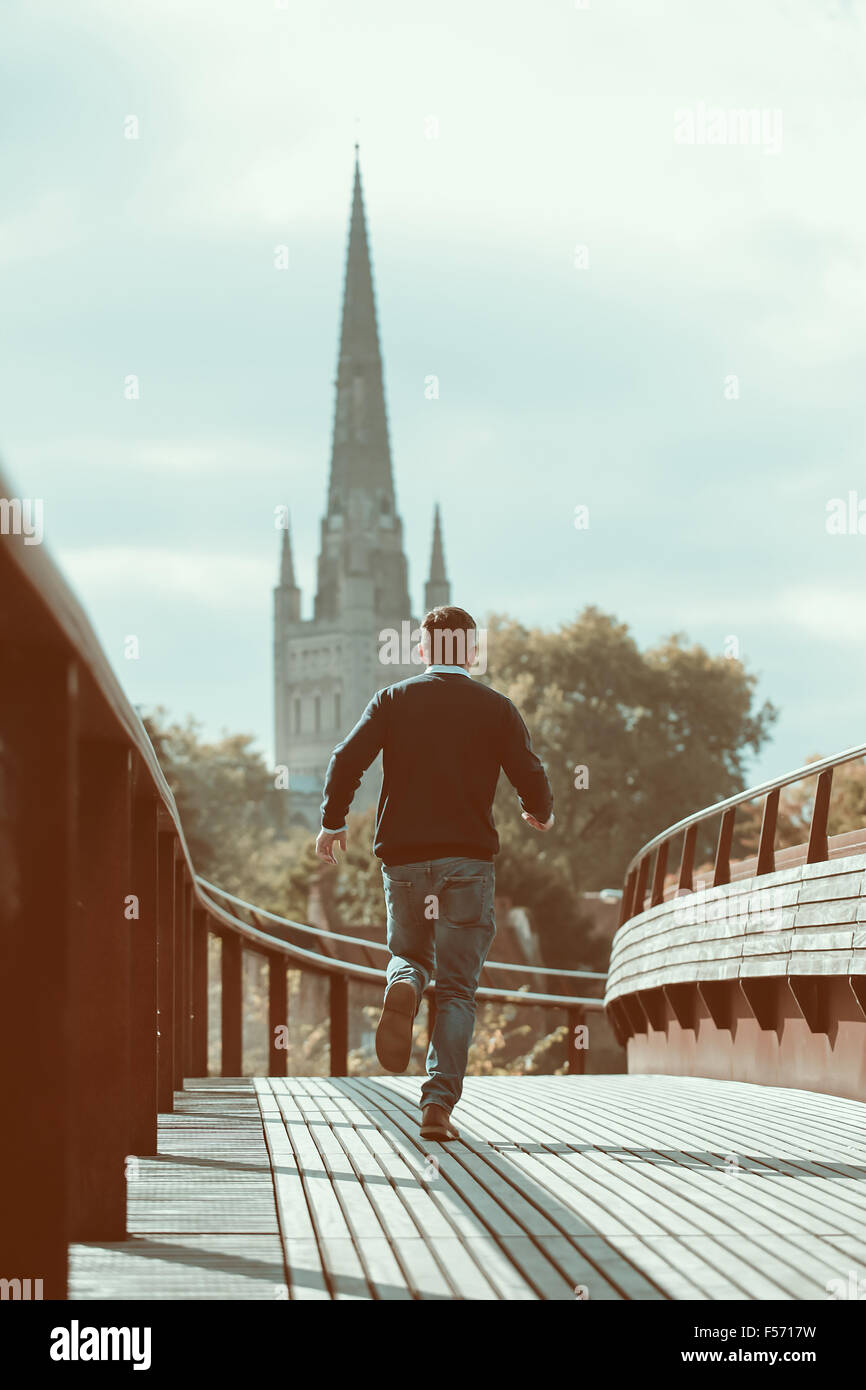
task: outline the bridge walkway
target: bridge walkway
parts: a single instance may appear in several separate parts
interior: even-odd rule
[[[445,1146],[419,1139],[418,1078],[191,1078],[175,1096],[175,1113],[159,1115],[159,1154],[127,1160],[128,1240],[71,1246],[69,1298],[122,1299],[756,1300],[848,1298],[866,1277],[866,1110],[858,1101],[813,1092],[699,1078],[656,1075],[469,1077],[455,1116],[462,1140]]]

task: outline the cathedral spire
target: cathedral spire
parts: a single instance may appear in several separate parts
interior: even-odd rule
[[[450,604],[450,586],[446,574],[441,524],[440,504],[436,503],[434,514],[434,525],[429,578],[425,586],[425,609],[429,611],[436,607]]]
[[[378,617],[392,624],[409,616],[408,569],[402,544],[402,526],[396,507],[375,300],[358,149],[356,145],[341,323],[327,511],[322,522],[314,614],[317,619],[335,620],[345,608],[367,603]]]
[[[375,503],[374,511],[393,511],[394,503],[392,471],[375,301],[358,150],[356,143],[353,188],[344,286],[328,508],[329,515],[336,512],[348,519],[354,507],[362,524],[368,520],[364,514]]]

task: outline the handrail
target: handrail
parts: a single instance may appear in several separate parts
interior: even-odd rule
[[[339,976],[362,983],[385,983],[385,971],[374,967],[338,960],[293,944],[252,927],[236,918],[209,898],[206,893],[201,893],[201,900],[211,914],[227,927],[250,941],[254,950],[256,946],[263,951],[280,953],[290,960],[295,960],[316,973]],[[477,996],[490,1002],[533,1004],[540,1007],[575,1007],[603,1009],[602,998],[530,992],[526,990],[500,990],[487,987],[478,987]]]
[[[848,749],[839,754],[826,757],[804,765],[793,772],[746,790],[691,814],[655,836],[637,852],[629,863],[626,873],[634,867],[645,855],[664,841],[669,840],[681,831],[719,813],[815,774],[860,757],[866,757],[866,743]]]
[[[266,919],[296,931],[333,941],[339,941],[390,954],[386,943],[353,936],[287,919],[257,906],[213,884],[198,874],[195,880],[207,893],[233,903],[247,910],[258,918]],[[498,962],[487,960],[483,969],[500,969],[523,973],[606,980],[606,973],[577,969],[567,969],[519,963]]]
[[[762,821],[754,877],[759,878],[775,870],[775,843],[781,788],[814,776],[818,779],[806,851],[806,863],[823,863],[829,858],[828,823],[833,774],[835,767],[866,757],[866,743],[803,765],[789,773],[745,790],[691,814],[653,837],[630,860],[625,873],[619,927],[643,911],[648,890],[650,894],[649,907],[655,907],[664,902],[668,851],[671,842],[683,831],[683,842],[677,889],[677,894],[694,892],[694,861],[698,824],[721,815],[711,886],[725,885],[730,882],[732,841],[737,806],[764,797]],[[655,860],[650,880],[650,857],[654,850]]]

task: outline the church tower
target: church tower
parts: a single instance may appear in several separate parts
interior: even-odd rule
[[[291,538],[284,532],[279,583],[274,593],[274,684],[276,765],[287,766],[292,820],[318,827],[324,773],[333,747],[352,729],[375,690],[419,673],[423,668],[411,661],[411,649],[418,641],[419,620],[412,616],[401,520],[396,504],[368,235],[356,146],[337,373],[332,446],[326,512],[322,518],[313,617],[301,618],[301,594],[295,583]],[[440,518],[437,506],[430,575],[424,596],[447,594]],[[366,774],[352,804],[357,811],[376,801],[380,780],[379,760]]]

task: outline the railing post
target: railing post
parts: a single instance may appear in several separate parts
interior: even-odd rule
[[[186,1035],[186,1001],[185,976],[187,897],[186,886],[186,863],[178,841],[176,841],[174,871],[174,941],[173,964],[174,986],[173,1035],[173,1087],[175,1091],[182,1091],[186,1069],[185,1041]]]
[[[242,1073],[242,946],[240,936],[235,932],[226,930],[222,934],[221,967],[221,1008],[222,1042],[221,1075],[239,1077]]]
[[[757,870],[758,876],[773,872],[775,868],[775,841],[780,794],[780,789],[776,788],[767,794],[764,803],[758,855]]]
[[[71,1027],[68,951],[75,924],[77,737],[78,699],[77,666],[66,657],[35,646],[24,648],[0,639],[0,855],[4,870],[0,898],[0,1012],[11,1046],[3,1082],[3,1141],[0,1145],[0,1192],[3,1197],[1,1278],[42,1278],[44,1299],[63,1300],[67,1295],[69,1125],[68,1062]],[[8,583],[3,569],[0,584]]]
[[[632,906],[637,875],[637,871],[633,868],[628,874],[626,878],[623,891],[620,911],[619,926],[624,925],[630,918],[633,915]]]
[[[566,1014],[568,1033],[568,1074],[573,1075],[584,1074],[586,1049],[577,1046],[576,1030],[584,1024],[584,1010],[578,1007],[567,1008]]]
[[[130,921],[132,965],[129,1008],[131,1023],[130,1056],[130,1154],[154,1154],[157,1150],[158,1087],[158,854],[158,804],[146,772],[142,786],[143,765],[139,760],[136,765],[137,794],[133,803],[132,888],[136,901],[137,918]]]
[[[686,829],[684,836],[679,876],[678,885],[679,891],[693,892],[693,875],[697,828],[695,823]]]
[[[208,1073],[208,914],[205,909],[196,906],[194,910],[192,940],[193,945],[192,982],[192,1016],[191,1065],[193,1076],[206,1077]]]
[[[730,807],[723,813],[720,826],[713,878],[713,887],[730,883],[730,855],[736,811],[736,807]]]
[[[346,1076],[348,1072],[348,982],[345,976],[335,973],[330,975],[330,1076]]]
[[[668,841],[662,841],[657,848],[654,871],[650,903],[651,907],[662,904],[664,900],[664,883],[667,869],[668,847]]]
[[[274,951],[268,953],[269,1049],[269,1076],[285,1076],[287,1072],[288,1051],[287,1040],[288,1016],[287,964],[284,953]],[[277,1045],[282,1041],[286,1042],[285,1046]]]
[[[80,748],[78,917],[71,947],[70,999],[72,1015],[70,1101],[72,1151],[70,1170],[70,1240],[122,1240],[126,1233],[126,1158],[130,1151],[130,1019],[131,935],[138,924],[127,917],[131,880],[131,794],[132,752],[127,743],[87,741]]]
[[[185,1073],[195,1077],[199,1074],[194,1056],[194,988],[195,916],[196,902],[194,881],[188,880],[185,892],[185,931],[184,974],[185,1028],[184,1043]]]
[[[819,774],[812,814],[806,863],[810,864],[827,861],[829,852],[827,832],[829,809],[833,775],[832,766]]]
[[[639,915],[643,910],[649,871],[649,855],[645,853],[639,863],[637,881],[631,915]]]
[[[159,1016],[158,1059],[158,1108],[161,1113],[172,1113],[174,1106],[174,963],[175,905],[175,853],[176,831],[172,829],[160,829],[158,839],[159,879],[158,954],[158,996]]]

